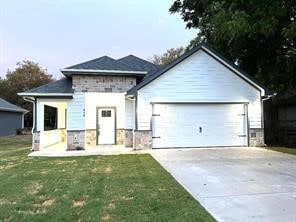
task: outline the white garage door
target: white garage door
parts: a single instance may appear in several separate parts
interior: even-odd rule
[[[154,104],[153,107],[152,126],[153,138],[153,148],[188,147],[199,147],[222,146],[247,146],[247,116],[245,111],[246,109],[244,104]]]

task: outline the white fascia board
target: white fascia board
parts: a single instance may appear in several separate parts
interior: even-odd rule
[[[19,96],[55,96],[59,97],[64,96],[73,96],[73,94],[71,93],[18,93]]]
[[[129,74],[147,74],[147,71],[132,71],[116,70],[102,70],[86,69],[62,69],[59,71],[64,72],[78,72],[82,73],[80,72],[91,73],[118,73],[118,74],[122,73]]]
[[[206,51],[208,53],[214,57],[230,69],[237,74],[242,78],[248,82],[252,84],[257,87],[261,91],[262,95],[260,96],[264,96],[265,94],[265,89],[264,89],[260,86],[250,79],[248,78],[236,69],[227,63],[222,59],[220,58],[212,52],[205,47],[202,46],[202,49]]]

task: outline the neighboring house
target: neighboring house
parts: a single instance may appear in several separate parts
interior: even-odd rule
[[[28,111],[22,108],[10,103],[5,100],[0,98],[0,136],[16,135],[16,130],[24,127],[24,116]]]
[[[255,146],[264,144],[262,103],[262,99],[268,96],[270,92],[255,80],[224,59],[207,45],[201,44],[183,55],[162,69],[144,60],[132,55],[115,60],[106,56],[60,70],[66,78],[19,94],[33,102],[35,119],[33,150],[43,149],[57,143],[65,144],[63,148],[70,150],[83,147],[87,149],[102,145],[111,144],[122,145],[138,149],[157,148],[192,147],[233,146]]]

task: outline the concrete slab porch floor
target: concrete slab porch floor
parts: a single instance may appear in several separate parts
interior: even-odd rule
[[[148,151],[146,150],[135,150],[132,148],[127,148],[123,146],[117,145],[104,145],[106,146],[101,146],[87,149],[85,150],[73,151],[69,151],[58,149],[58,150],[54,148],[53,149],[49,147],[42,150],[33,152],[28,155],[28,156],[33,157],[67,157],[82,156],[103,155],[112,155],[131,154],[135,154],[148,153]]]
[[[209,149],[169,149],[155,150],[151,151],[152,156],[181,184],[188,191],[219,221],[248,221],[273,222],[271,221],[291,222],[296,221],[296,156],[267,150],[262,148],[213,148]]]

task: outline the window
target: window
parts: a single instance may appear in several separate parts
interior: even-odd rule
[[[57,129],[58,114],[58,110],[57,108],[45,105],[44,108],[44,131],[52,130]]]
[[[111,117],[111,110],[102,110],[101,115],[103,117]]]

